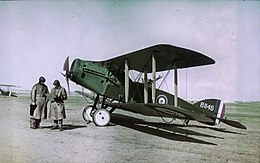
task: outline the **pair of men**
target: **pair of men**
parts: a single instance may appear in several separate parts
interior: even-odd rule
[[[61,86],[59,81],[55,80],[53,84],[55,88],[52,88],[50,95],[48,89],[48,88],[45,84],[46,79],[45,78],[41,76],[38,83],[33,86],[31,93],[31,97],[32,105],[36,106],[36,107],[33,113],[30,118],[30,127],[34,129],[39,128],[41,128],[40,123],[41,123],[41,119],[46,119],[47,117],[47,104],[50,99],[51,103],[48,117],[54,120],[54,126],[50,129],[57,129],[59,128],[61,132],[63,129],[63,119],[65,119],[66,118],[64,102],[67,98],[67,94],[65,89]]]

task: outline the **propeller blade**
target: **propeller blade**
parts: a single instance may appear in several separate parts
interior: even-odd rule
[[[66,81],[68,89],[68,93],[70,94],[69,77],[70,78],[69,63],[69,57],[67,57],[64,63],[62,75],[66,78]]]
[[[69,95],[70,93],[70,88],[69,83],[69,79],[66,75],[66,79],[68,90]]]
[[[69,57],[67,57],[64,63],[63,70],[64,73],[65,71],[65,75],[68,76],[69,74]]]

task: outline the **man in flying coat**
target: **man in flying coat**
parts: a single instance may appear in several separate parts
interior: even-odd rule
[[[47,104],[48,100],[47,96],[48,92],[49,94],[48,87],[44,84],[46,80],[45,78],[41,76],[38,83],[34,85],[31,91],[31,99],[32,105],[36,107],[34,111],[33,111],[31,116],[30,117],[30,127],[34,129],[39,128],[40,128],[41,119],[46,119],[47,115]]]
[[[67,98],[67,94],[65,88],[63,88],[58,80],[55,80],[53,84],[54,86],[51,91],[51,101],[49,114],[49,118],[53,119],[54,121],[54,125],[51,129],[59,129],[61,132],[63,129],[63,119],[67,118],[66,117],[65,110],[64,100],[68,99]],[[59,126],[58,124],[59,122]]]

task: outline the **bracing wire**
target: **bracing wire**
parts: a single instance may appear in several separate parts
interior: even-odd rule
[[[171,120],[169,122],[165,120],[165,118],[161,115],[159,110],[155,109],[162,120],[167,124],[170,124],[178,117],[175,115],[174,114]]]
[[[166,79],[168,76],[170,72],[170,70],[168,70],[164,78],[160,84],[159,87],[160,90],[164,82],[165,83],[166,83],[167,90],[168,88],[167,84]],[[163,75],[164,75],[164,74],[163,73]]]
[[[135,81],[140,81],[141,77],[142,77],[142,73],[140,71]]]
[[[141,77],[142,77],[142,73],[140,71],[136,77],[135,78],[135,73],[132,71],[130,71],[130,73],[131,77],[135,80],[132,81],[136,82],[140,81]]]

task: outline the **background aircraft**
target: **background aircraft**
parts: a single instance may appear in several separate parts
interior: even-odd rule
[[[89,122],[93,121],[98,126],[106,126],[110,121],[111,115],[115,109],[120,109],[149,116],[165,117],[174,119],[178,118],[183,120],[184,124],[188,124],[191,119],[209,125],[216,125],[222,122],[228,125],[243,129],[247,129],[241,123],[224,118],[225,110],[225,103],[218,99],[206,99],[192,104],[178,97],[178,69],[214,64],[214,60],[200,53],[187,49],[170,45],[163,44],[159,44],[104,61],[90,61],[78,59],[75,59],[69,68],[69,58],[66,58],[63,69],[63,74],[66,78],[69,89],[69,79],[74,82],[95,93],[96,95],[93,105],[88,106],[84,109],[82,114],[85,121]],[[174,70],[174,82],[173,82],[175,95],[156,88],[156,82],[160,77],[156,78],[156,72],[171,70]],[[143,73],[143,82],[132,81],[129,77],[129,70],[134,70]],[[148,73],[151,73],[153,79],[148,79]],[[80,93],[85,96],[89,95],[85,93]]]
[[[18,93],[14,91],[13,92],[11,88],[20,88],[20,86],[12,85],[4,84],[0,84],[0,95],[8,96],[17,97],[18,97]],[[7,89],[2,89],[2,87],[4,87]]]

